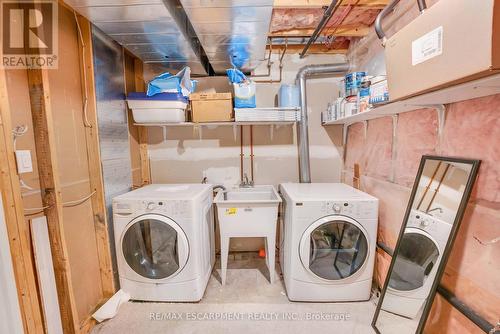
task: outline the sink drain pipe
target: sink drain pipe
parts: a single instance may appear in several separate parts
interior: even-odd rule
[[[308,65],[301,68],[297,73],[296,80],[300,90],[300,97],[301,119],[298,125],[298,148],[299,170],[299,179],[301,183],[311,183],[310,160],[309,147],[308,124],[307,102],[306,81],[308,77],[315,76],[336,76],[343,75],[349,71],[349,63],[344,63],[313,65]]]

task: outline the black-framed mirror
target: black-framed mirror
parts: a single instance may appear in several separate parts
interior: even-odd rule
[[[434,299],[438,285],[443,273],[470,196],[481,161],[475,160],[426,155],[422,157],[388,272],[371,325],[377,333],[384,334],[394,333],[403,334],[422,333]]]

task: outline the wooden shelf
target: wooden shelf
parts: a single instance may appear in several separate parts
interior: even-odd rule
[[[354,123],[382,117],[389,116],[424,108],[434,108],[442,105],[500,93],[500,74],[496,74],[484,78],[457,85],[410,98],[405,100],[389,103],[364,112],[340,119],[323,123],[323,125],[337,125],[335,124],[349,125]]]
[[[259,122],[233,122],[227,121],[229,122],[219,122],[197,123],[192,122],[172,123],[133,123],[137,126],[160,127],[203,127],[226,126],[231,126],[252,125],[274,125],[278,126],[283,125],[292,125],[296,123],[292,121],[279,121],[265,122],[267,121]]]

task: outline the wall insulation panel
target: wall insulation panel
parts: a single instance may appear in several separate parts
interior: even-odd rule
[[[130,190],[132,185],[132,174],[126,103],[124,92],[125,87],[124,76],[123,53],[122,47],[109,38],[98,29],[93,26],[92,33],[94,56],[94,71],[96,90],[96,100],[99,136],[106,205],[108,217],[108,226],[115,279],[117,279],[116,256],[114,244],[114,233],[112,219],[112,198]]]

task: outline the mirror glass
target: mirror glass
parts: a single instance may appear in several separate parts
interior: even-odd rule
[[[377,308],[373,321],[373,325],[377,332],[385,334],[394,333],[415,333],[420,332],[428,312],[426,305],[431,303],[435,292],[434,280],[439,279],[444,268],[446,258],[451,246],[448,242],[457,229],[462,216],[466,201],[468,200],[479,162],[475,160],[451,159],[424,156],[422,160],[396,247],[392,259],[391,264]]]

